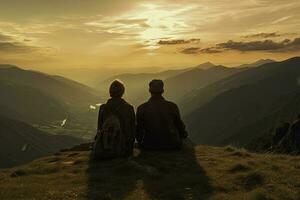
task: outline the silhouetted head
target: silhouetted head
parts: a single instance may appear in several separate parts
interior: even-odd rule
[[[119,80],[114,80],[111,84],[109,90],[110,96],[113,97],[122,97],[125,91],[125,87],[123,83]]]
[[[161,95],[164,91],[164,84],[162,80],[155,79],[153,80],[149,83],[149,91],[153,96],[153,94],[156,95],[154,94]]]
[[[298,113],[297,118],[298,119],[300,119],[300,113]]]

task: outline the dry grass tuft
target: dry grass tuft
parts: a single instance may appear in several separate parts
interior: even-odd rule
[[[11,177],[13,178],[23,176],[27,174],[24,170],[17,170],[13,172],[12,172],[10,176]]]
[[[67,157],[73,157],[79,155],[79,153],[71,153],[67,155],[69,156]]]
[[[198,146],[194,149],[175,152],[145,152],[136,155],[130,159],[118,159],[107,161],[91,162],[89,151],[71,151],[61,152],[57,155],[36,160],[29,164],[10,169],[0,170],[0,199],[10,200],[21,199],[62,199],[67,200],[110,199],[115,200],[119,199],[130,200],[140,199],[147,200],[155,199],[159,200],[184,199],[195,200],[202,199],[259,200],[279,200],[284,199],[299,200],[300,192],[300,157],[294,156],[275,155],[250,153],[242,149],[234,148],[230,146],[223,148],[204,146]]]
[[[236,149],[234,147],[230,146],[226,146],[225,149],[225,151],[230,152],[234,152]]]
[[[257,172],[252,172],[250,173],[249,173],[240,177],[239,180],[242,186],[247,190],[251,190],[264,184],[264,176],[261,174]]]
[[[249,200],[267,200],[269,199],[265,192],[259,189],[255,190],[253,190],[249,195]]]
[[[247,152],[242,151],[239,151],[232,153],[229,155],[243,158],[250,157],[251,157],[251,154]]]
[[[54,158],[50,158],[48,161],[48,163],[54,163],[59,161],[61,159],[58,157],[52,157]]]
[[[249,171],[251,168],[248,166],[247,165],[238,163],[238,164],[233,165],[228,171],[228,172],[233,173],[242,172]]]

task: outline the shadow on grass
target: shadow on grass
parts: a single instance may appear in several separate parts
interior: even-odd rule
[[[110,161],[91,162],[87,171],[88,175],[88,188],[87,195],[88,199],[137,199],[156,199],[160,200],[177,199],[206,199],[212,194],[212,188],[209,183],[209,179],[201,166],[198,162],[195,156],[194,148],[187,148],[187,147],[180,151],[165,152],[157,151],[146,151],[139,153],[134,158],[128,159],[117,159]]]

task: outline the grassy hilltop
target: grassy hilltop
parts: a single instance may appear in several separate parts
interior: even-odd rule
[[[171,199],[247,199],[251,200],[278,199],[291,199],[300,200],[300,157],[285,156],[281,155],[255,154],[242,150],[229,147],[222,148],[203,146],[198,146],[179,152],[151,152],[141,153],[136,150],[135,157],[130,159],[119,159],[94,163],[89,162],[90,151],[67,151],[58,153],[52,156],[43,158],[22,166],[0,171],[0,199],[56,199],[98,199],[156,199],[160,200]]]

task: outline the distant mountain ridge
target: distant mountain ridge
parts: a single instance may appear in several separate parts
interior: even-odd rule
[[[193,67],[175,70],[168,70],[157,73],[139,73],[135,74],[129,73],[122,74],[111,77],[100,84],[102,89],[102,94],[106,94],[106,97],[108,97],[108,93],[107,91],[111,82],[116,79],[123,81],[126,87],[125,98],[137,106],[144,101],[146,101],[150,95],[148,91],[148,83],[153,79],[162,79],[165,83],[165,96],[171,100],[176,102],[180,102],[184,95],[195,90],[200,89],[204,87],[240,71],[245,69],[230,68],[219,65],[220,66],[215,65],[211,62],[207,62]]]
[[[20,68],[16,66],[15,65],[7,64],[6,64],[0,64],[0,69],[4,69],[15,68]]]
[[[201,64],[195,67],[198,68],[205,70],[209,69],[216,66],[217,65],[212,64],[214,63],[208,62],[206,62]]]
[[[80,103],[84,103],[90,99],[96,97],[92,93],[92,89],[79,83],[78,82],[76,86],[74,83],[75,82],[65,78],[58,78],[58,76],[53,76],[36,71],[26,70],[16,67],[12,67],[8,68],[2,68],[0,72],[0,80],[9,82],[13,84],[23,85],[24,86],[28,86],[42,91],[47,94],[64,101],[68,104],[68,103],[73,104]],[[78,94],[84,93],[84,97]]]
[[[270,59],[259,59],[261,60],[257,60],[256,62],[248,64],[243,64],[236,67],[240,68],[249,68],[261,66],[261,65],[275,62],[277,61]]]
[[[300,102],[300,95],[295,95],[300,92],[299,84],[300,68],[300,57],[295,57],[282,62],[270,63],[243,71],[220,81],[205,88],[196,95],[189,102],[197,105],[199,107],[192,109],[191,113],[186,116],[185,120],[191,132],[191,136],[197,143],[214,145],[233,144],[244,146],[252,140],[260,136],[266,132],[282,119],[293,119],[300,109],[295,102]]]
[[[2,106],[20,113],[32,121],[49,117],[53,119],[60,119],[66,116],[68,112],[72,112],[81,109],[88,108],[90,104],[94,104],[99,101],[99,97],[96,96],[96,92],[92,89],[74,81],[58,76],[52,76],[39,72],[21,69],[21,68],[11,65],[0,65],[0,87],[3,96],[0,101],[0,106]],[[36,113],[36,115],[31,115],[32,113]]]
[[[234,74],[244,70],[245,69],[231,68],[225,67],[220,65],[218,66],[214,65],[211,63],[205,63],[192,69],[186,71],[179,74],[166,79],[165,82],[165,89],[166,87],[165,93],[166,97],[177,102],[179,102],[184,99],[185,99],[187,94],[195,95],[193,93],[207,86]]]

